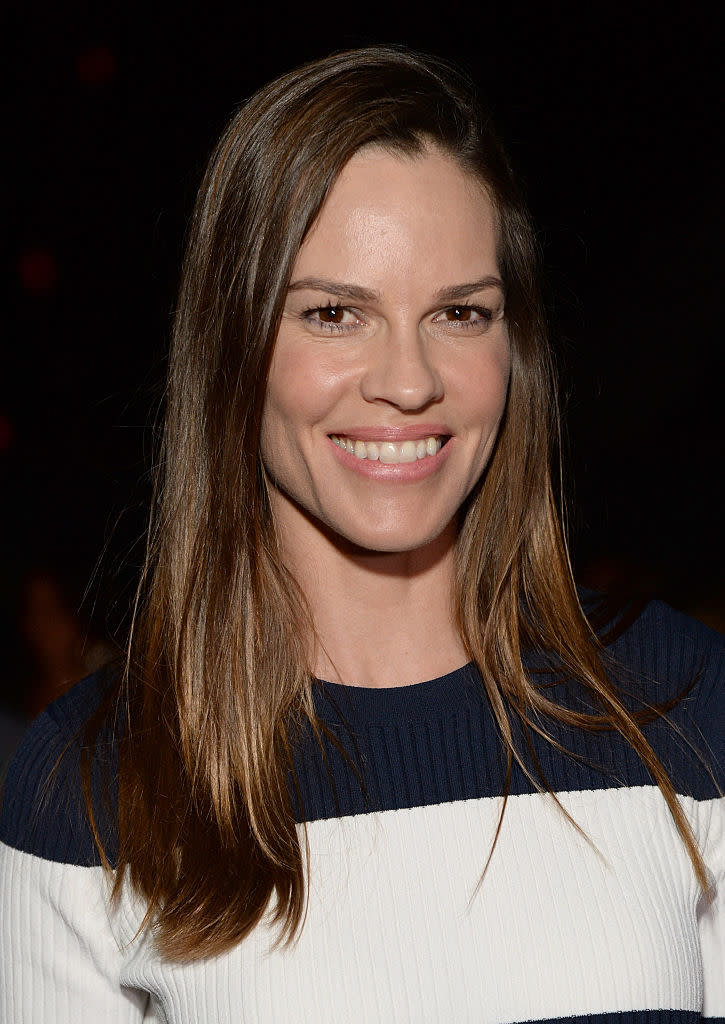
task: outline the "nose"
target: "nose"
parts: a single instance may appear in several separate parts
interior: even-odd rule
[[[417,325],[408,327],[400,326],[384,332],[370,349],[369,362],[362,380],[362,395],[368,402],[387,403],[405,411],[419,410],[442,398],[444,389],[440,374],[432,362],[429,347],[433,342],[421,335]]]

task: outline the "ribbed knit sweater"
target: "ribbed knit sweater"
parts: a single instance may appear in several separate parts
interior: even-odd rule
[[[548,727],[570,755],[534,735],[532,743],[547,782],[582,831],[578,832],[552,800],[515,767],[500,835],[483,882],[478,887],[502,806],[505,763],[493,716],[474,667],[466,666],[435,680],[385,689],[318,684],[316,708],[351,755],[360,778],[329,741],[323,754],[308,736],[297,751],[298,820],[309,836],[311,880],[306,921],[295,946],[272,949],[277,932],[265,922],[228,954],[182,966],[161,960],[148,933],[136,936],[144,911],[142,900],[126,890],[117,909],[108,907],[108,883],[86,825],[79,792],[77,733],[101,693],[101,677],[91,677],[47,709],[34,723],[10,766],[0,818],[0,1022],[7,1024],[299,1022],[354,1024],[389,1022],[469,1022],[564,1021],[634,1024],[725,1020],[725,800],[718,789],[725,781],[725,639],[660,604],[652,604],[608,649],[631,708],[666,699],[694,681],[694,686],[667,716],[644,729],[670,775],[712,877],[714,898],[706,901],[661,794],[639,759],[618,734]],[[567,707],[595,710],[577,685],[560,681],[547,693]]]

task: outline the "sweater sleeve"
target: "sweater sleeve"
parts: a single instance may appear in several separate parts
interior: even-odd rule
[[[698,908],[698,920],[703,967],[704,996],[703,1001],[703,1019],[725,1020],[725,796],[701,806],[702,815],[709,818],[707,825],[707,840],[704,851],[705,860],[711,874],[714,889],[713,898],[709,901],[703,897]]]
[[[83,1021],[128,1024],[150,1019],[147,994],[120,987],[122,953],[111,926],[106,875],[93,851],[81,809],[81,797],[76,783],[78,759],[68,740],[74,735],[55,709],[40,716],[29,730],[9,766],[0,811],[0,1024],[76,1024]]]
[[[0,1024],[77,1024],[82,1021],[97,1021],[106,1024],[135,1024],[145,1019],[148,995],[119,987],[121,955],[109,926],[103,890],[102,869],[58,864],[0,844]]]
[[[711,635],[712,644],[707,661],[703,663],[700,685],[693,697],[692,715],[699,724],[698,734],[700,749],[712,772],[714,782],[720,794],[699,804],[700,828],[695,831],[700,834],[704,860],[710,873],[713,890],[712,898],[709,902],[703,898],[698,909],[698,919],[703,966],[704,997],[703,1004],[703,1020],[725,1021],[725,796],[723,792],[725,788],[725,642],[721,636]]]
[[[712,884],[712,900],[701,896],[697,909],[703,988],[703,1021],[725,1021],[725,795],[725,637],[661,602],[651,602],[633,625],[616,640],[613,650],[618,663],[629,668],[630,676],[644,681],[648,700],[655,704],[685,693],[668,715],[669,724],[654,722],[647,732],[685,806],[691,807],[691,823]]]

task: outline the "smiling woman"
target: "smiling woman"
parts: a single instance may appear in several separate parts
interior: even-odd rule
[[[498,264],[494,209],[485,189],[450,156],[432,145],[413,155],[391,153],[370,145],[353,156],[341,172],[297,257],[273,353],[262,418],[261,455],[270,480],[269,496],[284,561],[303,588],[314,629],[313,663],[317,677],[380,686],[433,677],[467,661],[451,601],[457,512],[480,479],[491,455],[505,407],[510,367],[510,350]],[[383,554],[389,583],[385,594],[373,569],[374,553]],[[363,642],[355,645],[340,619],[340,611],[355,623]],[[385,633],[377,629],[381,599],[388,603]],[[426,642],[434,630],[438,640],[434,649]],[[442,305],[455,295],[460,305]],[[378,634],[372,646],[363,638]],[[437,551],[431,566],[431,544]]]
[[[510,365],[510,351],[497,258],[494,209],[484,189],[474,184],[455,160],[434,147],[414,156],[393,155],[378,147],[366,147],[346,164],[296,259],[272,359],[262,421],[261,454],[271,482],[270,499],[286,561],[297,579],[308,578],[313,566],[325,564],[345,589],[351,561],[340,539],[369,552],[408,553],[405,581],[416,575],[414,561],[425,556],[426,546],[451,526],[490,458],[505,406]],[[390,650],[380,659],[386,678],[355,670],[374,685],[393,685],[411,672]],[[464,656],[451,608],[437,626],[441,639],[446,623],[453,641],[452,658]],[[324,610],[313,606],[313,619],[320,635]],[[319,590],[315,586],[306,597],[314,606]],[[443,305],[454,294],[460,305]],[[423,637],[429,628],[418,616]],[[370,610],[365,601],[357,615]],[[449,559],[456,547],[451,537]]]
[[[146,564],[124,668],[87,679],[38,718],[10,768],[0,824],[0,1007],[5,1019],[29,1021],[526,1021],[657,1022],[725,1019],[725,807],[723,795],[725,676],[723,639],[661,605],[604,615],[597,599],[576,591],[550,477],[557,423],[553,377],[538,294],[534,235],[505,155],[465,78],[439,61],[400,49],[377,47],[334,55],[283,76],[254,95],[232,120],[212,157],[195,208],[175,321],[163,442]]]

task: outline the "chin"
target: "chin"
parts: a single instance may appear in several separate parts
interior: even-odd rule
[[[448,529],[453,524],[447,523],[432,525],[427,529],[421,529],[420,525],[414,531],[401,525],[385,528],[362,529],[353,532],[348,527],[344,532],[332,529],[332,533],[345,543],[361,551],[379,554],[406,554],[424,549],[448,533]]]
[[[425,538],[418,541],[407,538],[405,540],[401,538],[379,537],[354,545],[362,551],[367,551],[373,554],[408,554],[423,549],[436,538]]]

